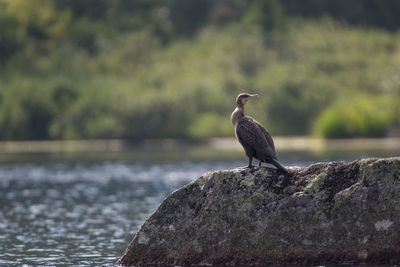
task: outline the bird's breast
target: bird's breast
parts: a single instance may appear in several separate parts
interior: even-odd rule
[[[232,125],[236,128],[238,122],[240,118],[244,116],[243,111],[243,110],[237,107],[232,113],[231,116],[231,121]]]

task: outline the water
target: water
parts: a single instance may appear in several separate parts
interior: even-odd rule
[[[212,170],[228,169],[243,166],[247,163],[245,159],[224,161],[188,161],[140,162],[128,160],[100,161],[88,162],[70,161],[43,162],[37,160],[30,162],[0,163],[0,266],[13,265],[66,265],[83,266],[114,265],[136,232],[145,220],[168,194],[206,172]],[[298,161],[288,158],[283,164],[296,165],[307,165],[316,159]]]
[[[104,161],[98,162],[9,163],[0,165],[0,266],[15,265],[112,265],[119,258],[139,227],[169,193],[209,170],[233,168],[244,164],[241,162],[230,161],[210,162],[176,162],[147,163],[120,161]]]

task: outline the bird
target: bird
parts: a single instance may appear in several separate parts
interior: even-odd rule
[[[259,161],[259,167],[261,166],[261,162],[272,164],[284,173],[288,172],[286,168],[279,163],[276,155],[274,143],[272,137],[262,125],[250,116],[244,116],[244,106],[246,102],[258,96],[257,94],[240,93],[236,99],[236,107],[231,116],[231,122],[234,127],[236,137],[241,145],[242,145],[249,160],[248,168],[253,167],[252,163],[253,157]]]

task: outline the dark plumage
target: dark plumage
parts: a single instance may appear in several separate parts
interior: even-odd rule
[[[248,100],[259,95],[256,94],[252,95],[243,93],[238,95],[236,102],[237,106],[231,116],[231,121],[235,129],[236,137],[243,147],[249,159],[249,163],[248,167],[252,167],[252,159],[255,158],[259,161],[259,166],[261,166],[261,162],[269,163],[275,166],[283,172],[287,172],[286,168],[284,167],[278,162],[275,151],[274,143],[272,138],[265,128],[253,118],[244,115],[244,105]]]

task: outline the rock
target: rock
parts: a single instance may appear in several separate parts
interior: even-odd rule
[[[400,264],[400,157],[387,159],[365,159],[352,162],[339,162],[317,163],[305,168],[295,167],[289,168],[289,174],[285,175],[273,168],[241,168],[230,170],[210,172],[174,192],[166,198],[155,212],[142,226],[118,262],[122,265],[248,265],[286,264],[317,265],[331,263],[339,264],[366,263]]]

